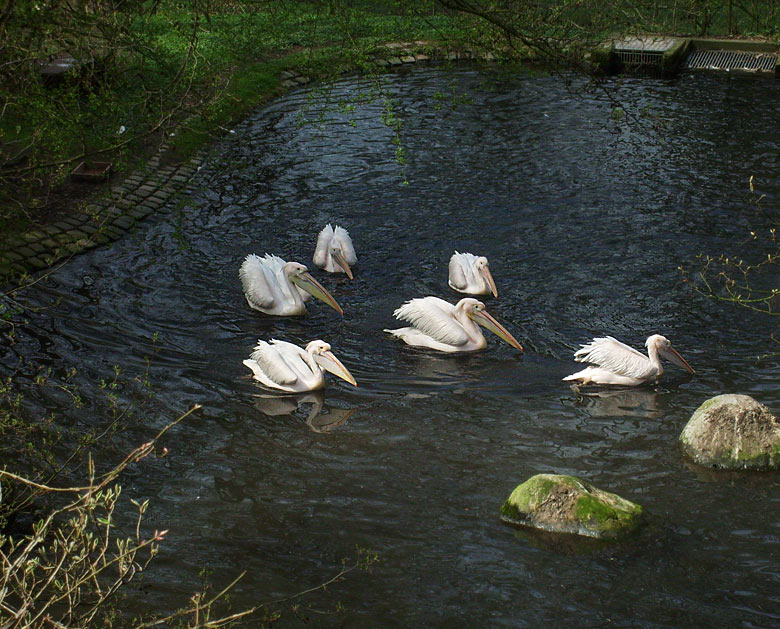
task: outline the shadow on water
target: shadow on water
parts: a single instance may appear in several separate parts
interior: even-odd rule
[[[388,94],[397,100],[407,158],[402,177],[380,102],[363,105],[353,112],[325,110],[316,93],[292,92],[247,119],[211,153],[180,208],[142,222],[126,239],[76,258],[21,296],[28,312],[0,357],[1,372],[23,391],[30,418],[55,413],[76,430],[103,422],[111,401],[100,383],[120,364],[124,383],[113,393],[120,404],[144,404],[124,438],[129,449],[197,402],[203,409],[172,431],[169,456],[152,473],[134,472],[122,495],[152,499],[151,526],[172,531],[135,602],[140,608],[174,609],[200,585],[199,570],[208,567],[219,586],[248,571],[231,600],[238,607],[295,594],[331,577],[358,545],[380,553],[375,569],[332,586],[343,611],[317,620],[328,626],[523,624],[764,625],[776,619],[780,574],[775,558],[780,533],[780,487],[773,476],[757,482],[752,475],[703,477],[682,459],[676,440],[694,408],[717,392],[747,392],[779,411],[778,360],[754,361],[765,352],[772,327],[764,318],[706,302],[681,283],[678,267],[701,253],[730,253],[759,219],[741,206],[748,179],[754,174],[769,205],[779,197],[780,176],[780,85],[727,77],[682,76],[672,81],[625,79],[610,86],[616,98],[653,117],[654,125],[630,126],[611,117],[611,102],[573,76],[570,89],[553,76],[508,77],[428,68],[387,79]],[[498,509],[516,485],[541,471],[574,474],[642,505],[671,530],[646,550],[572,555],[563,544],[522,543],[498,521]],[[381,330],[398,325],[391,313],[409,298],[433,294],[455,302],[447,283],[447,261],[455,249],[487,255],[501,297],[485,301],[489,310],[527,349],[522,355],[490,334],[486,351],[464,356],[443,356],[404,347]],[[691,380],[670,369],[656,388],[576,394],[560,379],[578,368],[571,353],[594,336],[610,334],[637,348],[652,332],[665,334],[698,372]],[[258,392],[242,364],[259,337],[301,343],[324,338],[355,377],[358,389],[330,377],[324,394],[281,397]],[[236,272],[246,254],[267,252],[305,263],[344,308],[344,316],[317,302],[302,319],[264,317],[246,307]],[[359,255],[354,281],[321,273],[309,264],[318,232],[329,221],[348,227]],[[60,389],[31,388],[40,365],[62,380],[71,366],[86,407],[75,412]],[[365,87],[353,78],[334,84],[330,102],[353,98]],[[435,96],[454,92],[470,97],[455,108]],[[309,119],[323,122],[298,125],[303,106]]]

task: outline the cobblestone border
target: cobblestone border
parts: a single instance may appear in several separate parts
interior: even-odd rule
[[[61,260],[117,239],[146,217],[156,212],[170,200],[182,191],[203,162],[203,150],[188,162],[179,166],[159,167],[160,153],[152,158],[142,172],[133,174],[111,188],[105,201],[87,204],[82,211],[52,224],[12,236],[3,243],[0,253],[0,281],[7,282],[48,268]],[[378,67],[391,69],[398,66],[432,60],[431,56],[414,52],[414,48],[429,45],[427,41],[385,44],[389,56],[375,56],[372,60]],[[458,52],[436,51],[436,58],[448,61],[482,59],[490,62],[496,58],[491,54],[478,55],[472,51]],[[293,88],[308,84],[311,78],[293,70],[285,70],[280,75],[283,88]]]
[[[111,188],[104,201],[87,204],[81,211],[57,222],[15,235],[7,239],[0,254],[0,273],[9,280],[48,268],[63,259],[117,239],[144,218],[154,213],[184,188],[204,160],[200,153],[187,163],[179,166],[159,167],[159,154],[150,160],[144,171],[129,176]]]

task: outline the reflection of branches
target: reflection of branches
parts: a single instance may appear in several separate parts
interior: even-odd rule
[[[121,489],[115,482],[128,467],[152,454],[158,441],[174,426],[198,409],[197,405],[164,428],[150,441],[136,448],[109,472],[98,477],[93,460],[89,461],[88,485],[62,488],[42,484],[5,470],[0,470],[0,479],[23,485],[50,497],[60,494],[69,496],[65,505],[54,509],[34,526],[32,534],[20,538],[0,534],[0,617],[4,627],[20,627],[43,626],[44,622],[83,626],[90,624],[119,589],[147,566],[157,553],[167,531],[156,531],[149,537],[141,537],[140,525],[149,502],[135,503],[137,511],[133,536],[123,539],[116,536],[114,518]],[[143,550],[147,555],[142,559],[139,555]]]
[[[113,613],[110,604],[115,595],[156,557],[168,531],[156,530],[150,535],[143,535],[140,528],[150,502],[130,500],[136,509],[131,534],[124,537],[117,532],[118,506],[122,488],[116,482],[127,468],[153,454],[158,443],[171,429],[201,406],[196,406],[159,431],[152,440],[136,448],[108,472],[98,475],[93,460],[89,460],[88,483],[81,486],[57,487],[34,481],[5,470],[0,470],[0,478],[9,483],[22,485],[55,502],[60,495],[66,502],[34,525],[32,533],[20,537],[0,533],[0,624],[4,629],[51,626],[91,626]],[[356,558],[323,583],[290,596],[266,602],[239,612],[222,614],[217,608],[246,573],[242,573],[225,587],[214,594],[208,586],[190,598],[187,606],[167,616],[137,621],[132,625],[138,629],[169,625],[175,621],[185,627],[211,627],[226,626],[256,613],[326,588],[357,569],[367,569],[378,559],[375,553],[358,548]],[[168,452],[164,447],[159,456],[163,456]]]
[[[733,257],[722,254],[716,257],[704,254],[698,255],[699,269],[691,270],[680,267],[683,278],[700,294],[718,301],[727,302],[752,310],[773,316],[780,315],[780,288],[766,284],[774,283],[775,273],[768,276],[767,271],[775,271],[774,267],[780,265],[780,244],[777,238],[776,227],[771,227],[761,237],[757,231],[750,231],[751,249],[757,249],[761,246],[771,249],[758,261],[751,262],[739,257]],[[755,194],[754,177],[750,176],[748,201],[760,210],[764,195]]]

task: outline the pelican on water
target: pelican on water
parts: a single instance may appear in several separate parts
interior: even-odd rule
[[[313,258],[315,265],[330,273],[346,273],[349,279],[353,279],[351,266],[357,263],[357,259],[352,241],[347,231],[339,226],[333,227],[329,223],[319,234]]]
[[[266,314],[283,316],[294,315],[302,315],[306,314],[305,302],[313,296],[321,300],[343,314],[343,310],[329,292],[307,272],[307,267],[297,262],[286,262],[277,256],[266,253],[263,258],[253,254],[247,255],[240,268],[239,273],[246,299],[249,306]]]
[[[574,353],[575,361],[595,364],[562,379],[566,381],[573,381],[579,384],[612,385],[634,386],[657,380],[665,372],[660,360],[663,358],[685,369],[692,374],[696,372],[673,347],[670,341],[662,335],[654,334],[649,337],[645,344],[648,350],[648,357],[612,337],[595,338]]]
[[[470,294],[487,294],[492,293],[494,297],[498,297],[497,289],[489,268],[488,259],[483,256],[476,256],[470,253],[460,253],[456,251],[449,260],[449,286],[458,292]]]
[[[455,305],[433,296],[409,300],[393,312],[396,318],[409,322],[414,326],[398,329],[385,331],[399,338],[410,345],[430,348],[445,352],[465,352],[478,350],[486,347],[486,341],[479,327],[481,325],[512,346],[523,352],[522,347],[512,335],[486,311],[483,303],[473,298],[463,298]]]
[[[255,379],[268,387],[291,393],[296,393],[321,389],[325,385],[324,369],[356,386],[356,382],[351,374],[330,350],[330,345],[322,340],[313,340],[307,344],[305,350],[289,342],[273,339],[269,342],[259,340],[250,358],[244,360],[243,364],[252,370]]]

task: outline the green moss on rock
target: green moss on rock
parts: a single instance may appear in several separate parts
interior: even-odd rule
[[[780,468],[780,421],[764,406],[751,397],[744,395],[727,394],[713,397],[702,403],[692,416],[679,438],[683,452],[698,464],[726,469],[774,470]]]
[[[641,524],[643,511],[641,507],[616,495],[597,488],[573,476],[546,474],[540,474],[529,479],[515,489],[501,508],[501,518],[506,522],[556,532],[577,534],[602,539],[613,539],[624,535],[634,530]]]

